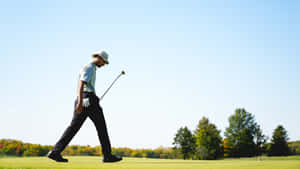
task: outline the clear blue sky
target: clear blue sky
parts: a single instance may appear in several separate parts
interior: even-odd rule
[[[106,118],[112,146],[116,147],[153,148],[160,146],[172,146],[173,136],[178,128],[186,125],[193,131],[199,120],[206,115],[223,133],[228,124],[228,118],[236,108],[244,108],[255,115],[265,134],[271,137],[273,129],[280,123],[287,129],[291,140],[300,140],[299,124],[300,76],[300,31],[299,18],[300,4],[296,1],[174,1],[54,1],[2,1],[0,8],[0,69],[1,73],[0,94],[1,115],[0,122],[0,138],[12,138],[27,142],[54,145],[71,121],[77,87],[77,78],[81,66],[89,61],[91,52],[104,48],[110,55],[110,65],[97,70],[96,91],[100,96],[123,68],[128,74],[120,79],[101,103]],[[88,119],[70,144],[99,145],[97,134],[92,121]]]

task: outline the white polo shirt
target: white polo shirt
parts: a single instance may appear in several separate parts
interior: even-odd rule
[[[85,81],[86,83],[83,87],[83,91],[90,92],[94,92],[95,94],[95,88],[96,72],[96,68],[97,66],[91,60],[90,62],[84,65],[81,69],[79,75],[79,80]]]

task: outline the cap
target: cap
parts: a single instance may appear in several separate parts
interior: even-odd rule
[[[108,54],[104,51],[103,50],[99,50],[99,51],[93,53],[92,56],[98,55],[99,56],[104,60],[106,64],[109,64],[108,58]]]

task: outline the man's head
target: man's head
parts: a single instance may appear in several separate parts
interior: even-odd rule
[[[108,54],[104,51],[98,51],[92,54],[93,60],[93,62],[98,66],[96,67],[100,67],[106,64],[109,64],[108,59]]]

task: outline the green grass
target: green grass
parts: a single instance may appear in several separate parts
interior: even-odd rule
[[[256,158],[227,159],[223,160],[214,160],[210,161],[206,160],[184,160],[162,159],[154,159],[132,158],[124,158],[123,161],[116,163],[101,163],[101,157],[89,156],[68,156],[69,162],[67,163],[57,163],[45,157],[6,157],[0,158],[0,168],[3,169],[78,169],[98,169],[96,168],[103,169],[121,169],[119,168],[126,169],[300,169],[300,156],[278,157],[263,157],[263,160],[261,161]]]

